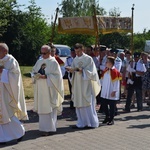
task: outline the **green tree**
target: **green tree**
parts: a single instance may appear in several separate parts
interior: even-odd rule
[[[18,7],[17,3],[12,2],[12,1],[7,4],[9,7],[9,11],[7,17],[8,22],[7,27],[5,32],[1,38],[1,41],[3,41],[7,43],[10,49],[10,53],[14,55],[21,65],[30,65],[34,64],[39,54],[40,49],[41,45],[42,45],[48,41],[50,33],[50,28],[43,17],[43,14],[41,13],[41,9],[37,7],[34,0],[30,0],[31,5],[26,8],[27,9],[26,13],[19,10],[19,5]]]
[[[110,9],[109,14],[109,16],[120,16],[121,14],[121,10],[120,12],[119,8],[113,7],[115,8]]]
[[[143,33],[140,33],[134,34],[134,51],[143,51],[144,50],[145,42],[146,40],[150,40],[150,30],[146,31],[146,28],[145,30],[144,28]]]
[[[104,34],[100,35],[100,43],[103,45],[105,45],[110,48],[123,48],[121,49],[128,48],[129,50],[130,46],[130,37],[128,36],[124,33],[123,33],[113,32],[115,33],[106,34],[102,35]]]
[[[99,6],[99,5],[98,1],[92,0],[63,0],[61,4],[59,5],[62,6],[60,12],[61,13],[63,17],[69,17],[80,16],[78,17],[83,16],[92,16],[94,15],[93,6],[93,5],[95,6],[97,15],[105,15],[106,13],[105,9]]]

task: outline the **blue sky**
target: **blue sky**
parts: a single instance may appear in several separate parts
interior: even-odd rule
[[[140,32],[141,34],[145,28],[148,30],[150,30],[150,11],[149,6],[150,8],[150,0],[99,0],[99,4],[101,8],[102,6],[108,13],[109,11],[109,10],[115,7],[118,8],[121,12],[121,16],[124,17],[130,17],[131,15],[131,10],[132,4],[135,4],[134,9],[134,31],[135,33]],[[41,7],[42,11],[42,12],[49,21],[50,21],[51,17],[51,15],[54,15],[55,13],[55,11],[58,6],[58,4],[61,4],[62,0],[35,0],[36,4]],[[19,4],[24,4],[27,6],[29,5],[28,0],[17,0]]]

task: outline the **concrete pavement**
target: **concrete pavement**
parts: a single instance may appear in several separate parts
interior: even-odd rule
[[[26,129],[26,133],[22,141],[18,143],[15,141],[8,142],[6,145],[0,145],[0,150],[58,150],[150,150],[150,108],[144,104],[144,110],[140,112],[137,112],[136,109],[132,109],[130,113],[123,113],[121,109],[125,106],[123,100],[119,105],[118,103],[118,108],[120,115],[115,117],[115,124],[111,126],[101,124],[104,118],[104,114],[98,114],[100,123],[100,127],[95,129],[83,129],[85,130],[72,129],[71,126],[76,124],[76,118],[75,111],[69,109],[69,102],[65,101],[63,105],[64,106],[64,110],[62,115],[58,117],[58,127],[57,134],[45,137],[41,136],[38,130],[38,118],[37,114],[31,111],[33,107],[33,102],[27,103],[28,112],[30,120],[24,123]]]

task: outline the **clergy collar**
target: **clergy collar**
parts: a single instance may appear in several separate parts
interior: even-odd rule
[[[79,59],[81,59],[86,55],[84,53],[80,56],[75,56]]]

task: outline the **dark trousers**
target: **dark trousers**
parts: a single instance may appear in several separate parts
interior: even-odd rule
[[[106,116],[107,119],[108,117],[111,122],[113,119],[114,119],[116,107],[116,100],[111,100],[102,98],[102,103],[104,112]]]
[[[70,97],[72,94],[72,86],[69,79],[68,80],[69,89],[70,93]]]
[[[137,109],[140,110],[142,110],[143,106],[142,97],[142,88],[138,86],[135,86],[129,85],[128,90],[127,98],[126,102],[125,109],[129,111],[130,109],[130,108],[132,97],[134,93],[135,90],[136,93],[137,105]]]
[[[96,101],[97,105],[101,104],[101,97],[100,99],[101,92],[99,92],[99,93],[96,97]]]
[[[70,99],[72,96],[72,86],[69,79],[68,78],[68,82],[70,94]],[[70,108],[73,108],[74,106],[74,104],[72,100],[70,102]]]

